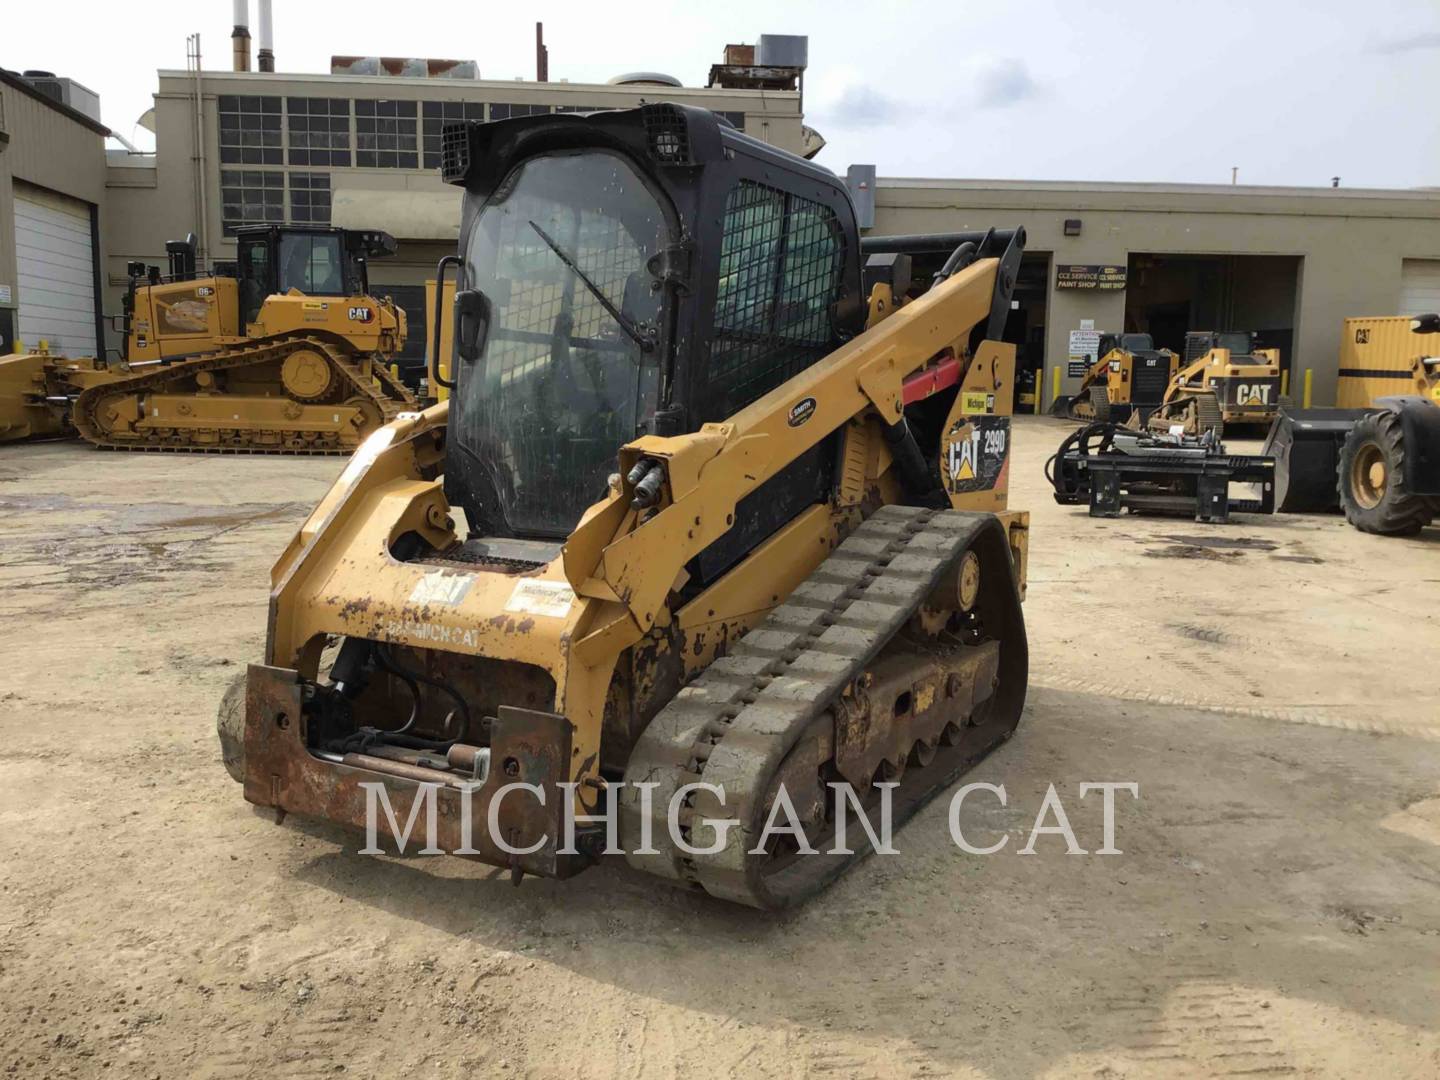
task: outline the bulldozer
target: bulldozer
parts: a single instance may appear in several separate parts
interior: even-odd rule
[[[170,274],[140,262],[130,263],[120,358],[64,359],[42,351],[0,359],[0,439],[76,433],[99,447],[118,449],[307,453],[350,453],[373,431],[418,403],[387,365],[404,344],[405,313],[391,301],[370,295],[367,260],[394,253],[395,241],[384,232],[270,225],[237,228],[237,263],[204,275],[197,270],[195,238],[166,243]]]
[[[1029,514],[1007,509],[1015,348],[1001,340],[1024,244],[1023,230],[861,239],[846,185],[826,169],[755,140],[693,107],[654,102],[634,109],[448,125],[443,134],[442,178],[464,189],[459,254],[441,261],[436,296],[455,268],[451,364],[431,363],[448,388],[447,400],[392,421],[365,441],[273,567],[265,653],[226,694],[218,715],[223,760],[251,804],[404,839],[406,808],[430,817],[435,848],[526,874],[568,879],[610,852],[660,881],[768,911],[800,904],[868,852],[852,810],[888,800],[898,823],[1015,731],[1026,696],[1028,657],[1022,610]],[[915,299],[906,255],[948,252]],[[850,807],[851,848],[821,840]],[[767,826],[787,809],[795,826],[781,835]]]
[[[1440,515],[1440,354],[1440,347],[1440,314],[1430,313],[1407,319],[1398,317],[1347,319],[1337,398],[1343,407],[1283,411],[1271,428],[1263,451],[1277,460],[1276,488],[1279,508],[1286,513],[1342,509],[1351,525],[1363,531],[1384,535],[1414,535]]]
[[[1134,414],[1142,424],[1163,399],[1177,370],[1178,356],[1167,349],[1156,349],[1149,333],[1102,334],[1098,351],[1100,358],[1088,369],[1076,394],[1058,399],[1051,407],[1051,414],[1089,423],[1124,422]]]
[[[1160,404],[1145,422],[1151,430],[1164,433],[1178,431],[1194,436],[1212,432],[1216,440],[1222,439],[1225,425],[1270,425],[1284,401],[1279,349],[1257,349],[1255,333],[1246,331],[1192,331],[1187,333],[1184,366],[1173,376]],[[1139,429],[1138,417],[1129,426]]]

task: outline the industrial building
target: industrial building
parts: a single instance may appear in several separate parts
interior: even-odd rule
[[[1312,371],[1315,404],[1333,402],[1343,317],[1440,311],[1440,189],[1401,190],[1124,183],[1092,183],[875,177],[875,167],[852,166],[847,177],[863,223],[876,235],[1021,225],[1028,233],[1026,252],[1006,337],[1019,345],[1019,367],[1031,374],[1048,403],[1058,368],[1063,394],[1078,387],[1086,353],[1071,350],[1071,333],[1116,332],[1151,333],[1157,345],[1182,353],[1186,330],[1240,329],[1257,331],[1260,346],[1279,349],[1298,400],[1305,368]]]
[[[605,85],[549,81],[544,47],[537,37],[536,80],[485,80],[473,62],[335,56],[328,74],[276,74],[268,27],[261,26],[260,70],[250,71],[248,28],[237,26],[231,70],[208,70],[192,37],[188,70],[162,70],[145,125],[156,134],[153,154],[104,147],[95,97],[67,78],[4,76],[0,141],[0,221],[15,221],[14,243],[0,230],[0,328],[7,349],[41,340],[71,355],[89,351],[105,338],[102,313],[118,313],[130,261],[164,264],[165,242],[195,233],[203,263],[234,258],[233,228],[256,222],[314,223],[386,230],[399,240],[398,254],[371,266],[371,281],[411,315],[405,361],[418,364],[425,351],[424,282],[457,240],[459,197],[438,176],[440,130],[448,119],[492,120],[538,112],[622,108],[664,99],[711,109],[750,136],[811,157],[825,141],[804,124],[805,38],[763,34],[757,46],[729,45],[702,88],[656,73],[619,74]],[[1029,240],[1007,336],[1019,346],[1022,386],[1034,392],[1036,408],[1077,387],[1094,335],[1108,331],[1148,331],[1158,344],[1180,351],[1187,329],[1247,329],[1281,352],[1296,399],[1309,368],[1316,405],[1333,401],[1343,317],[1440,309],[1440,189],[1394,190],[885,177],[879,166],[851,165],[847,176],[863,227],[873,235],[1023,225]],[[27,238],[42,228],[62,230],[70,256],[93,268],[98,287],[87,288],[75,266],[60,284]]]
[[[813,154],[820,142],[802,123],[799,82],[805,62],[803,39],[764,35],[757,46],[731,46],[710,72],[710,86],[689,88],[662,72],[620,73],[608,84],[483,79],[472,62],[372,57],[334,57],[330,74],[200,70],[192,41],[191,71],[161,71],[153,109],[145,121],[157,138],[155,154],[110,153],[106,280],[115,311],[130,260],[164,264],[164,241],[195,233],[202,262],[234,259],[233,230],[237,225],[274,222],[309,223],[384,230],[398,239],[398,253],[369,267],[375,291],[393,296],[410,317],[405,360],[416,364],[425,354],[424,283],[457,240],[460,196],[439,177],[441,127],[447,120],[493,120],[538,113],[628,108],[662,99],[710,109],[747,134],[794,153]],[[544,75],[544,45],[537,42],[537,75]],[[237,44],[236,66],[250,66]],[[261,56],[270,61],[262,27]]]
[[[100,121],[98,97],[77,83],[35,71],[20,75],[0,69],[0,355],[14,351],[18,342],[43,342],[73,355],[92,355],[104,337],[101,271],[104,249],[99,223],[107,192],[105,139],[110,132]]]

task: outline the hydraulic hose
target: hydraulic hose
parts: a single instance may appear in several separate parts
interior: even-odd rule
[[[422,683],[436,689],[450,697],[455,703],[467,730],[471,721],[468,705],[457,691],[447,683],[422,673],[405,668],[392,658],[384,645],[376,643],[374,651],[377,661],[382,668],[401,679],[411,687],[415,702],[410,719],[394,733],[401,734],[409,730],[418,716],[419,706],[419,692],[417,683]]]

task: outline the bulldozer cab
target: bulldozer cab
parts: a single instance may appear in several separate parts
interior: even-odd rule
[[[394,254],[395,240],[383,232],[283,226],[259,226],[237,229],[237,276],[241,327],[255,322],[267,296],[289,293],[292,289],[309,296],[368,296],[367,258]]]
[[[657,103],[630,110],[536,117],[448,126],[444,135],[444,179],[465,188],[455,309],[455,351],[445,480],[447,497],[464,508],[474,534],[552,540],[569,535],[585,510],[605,495],[618,447],[644,434],[679,435],[728,418],[823,357],[865,326],[854,213],[844,185],[826,170],[775,151],[696,108]],[[742,544],[752,543],[827,486],[834,455],[832,444],[795,462],[756,506],[741,508]]]

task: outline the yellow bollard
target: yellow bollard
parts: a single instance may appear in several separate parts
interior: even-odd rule
[[[1061,398],[1061,380],[1062,378],[1061,369],[1058,365],[1052,368],[1052,389],[1051,406]]]
[[[1288,395],[1289,389],[1289,373],[1288,369],[1281,372],[1281,384],[1280,393],[1282,397]]]
[[[1306,409],[1311,408],[1312,394],[1312,379],[1313,373],[1312,369],[1308,368],[1304,372],[1303,392],[1302,407]]]

